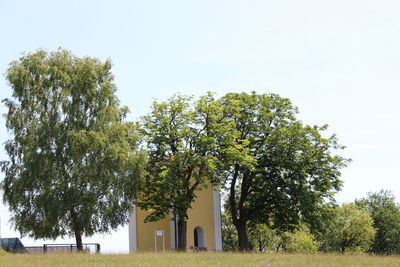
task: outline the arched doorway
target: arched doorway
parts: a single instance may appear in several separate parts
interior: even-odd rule
[[[197,248],[204,248],[206,247],[205,240],[205,235],[203,229],[199,226],[197,226],[194,230],[194,247]]]

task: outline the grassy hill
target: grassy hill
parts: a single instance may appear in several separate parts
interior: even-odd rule
[[[117,254],[102,255],[76,254],[60,254],[38,255],[6,254],[0,253],[0,266],[4,267],[27,266],[33,266],[37,267],[42,266],[77,266],[81,267],[92,266],[176,266],[189,266],[193,267],[198,266],[294,266],[298,267],[305,266],[400,266],[400,256],[390,256],[352,255],[328,254],[283,254],[219,253],[157,253]]]

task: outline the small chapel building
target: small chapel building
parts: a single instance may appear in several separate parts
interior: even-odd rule
[[[221,216],[220,194],[210,187],[197,192],[197,197],[192,205],[192,209],[188,209],[187,236],[187,249],[214,251],[222,251]],[[177,224],[174,220],[172,213],[164,218],[156,222],[151,222],[145,223],[144,221],[149,212],[135,207],[129,218],[129,252],[144,251],[154,251],[173,250],[177,248]]]

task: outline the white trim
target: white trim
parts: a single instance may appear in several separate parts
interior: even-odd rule
[[[215,250],[218,251],[222,251],[222,237],[221,218],[221,208],[220,193],[217,191],[213,189],[213,201],[214,223],[215,243]]]
[[[131,214],[130,213],[129,222],[129,252],[136,252],[137,250],[137,231],[136,212],[136,207],[135,205]]]

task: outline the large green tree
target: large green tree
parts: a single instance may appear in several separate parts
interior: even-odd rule
[[[229,93],[220,99],[224,115],[224,118],[231,128],[226,138],[221,140],[219,155],[225,164],[225,178],[228,185],[229,203],[228,208],[237,231],[240,250],[248,250],[250,246],[247,230],[248,222],[259,223],[268,223],[272,227],[277,228],[283,231],[291,230],[302,220],[307,221],[316,211],[325,198],[331,197],[341,187],[340,174],[340,169],[346,165],[347,160],[333,153],[333,151],[342,149],[334,135],[326,139],[321,135],[327,126],[320,127],[304,125],[296,117],[297,110],[290,101],[275,94],[258,94],[254,93],[249,94],[245,93]]]
[[[149,160],[146,179],[141,188],[141,192],[138,196],[138,206],[151,212],[146,221],[157,221],[172,213],[177,220],[178,230],[178,249],[185,250],[187,246],[186,241],[188,211],[196,197],[196,191],[218,184],[218,177],[215,175],[219,165],[218,159],[215,155],[217,139],[225,129],[217,122],[222,114],[221,110],[211,94],[209,94],[195,101],[190,97],[175,95],[165,102],[154,102],[151,113],[143,118],[141,122],[141,129],[146,142]]]
[[[5,176],[2,186],[4,192],[3,199],[9,206],[15,228],[23,235],[27,234],[34,238],[56,238],[60,236],[75,236],[78,250],[82,250],[82,236],[90,236],[97,232],[107,232],[127,222],[128,214],[133,207],[136,180],[143,174],[145,157],[138,149],[138,134],[134,124],[124,122],[128,109],[119,105],[119,101],[115,95],[116,89],[111,71],[111,62],[88,57],[78,58],[65,49],[50,53],[40,50],[34,53],[28,54],[11,63],[6,75],[8,81],[13,91],[12,97],[3,100],[8,110],[6,117],[6,125],[11,137],[6,143],[5,148],[10,159],[1,163]]]
[[[383,254],[396,254],[400,253],[400,206],[396,203],[392,192],[382,190],[375,193],[369,193],[367,197],[356,201],[357,205],[366,209],[371,214],[373,221],[373,226],[377,231],[374,240],[369,249],[369,252]]]

